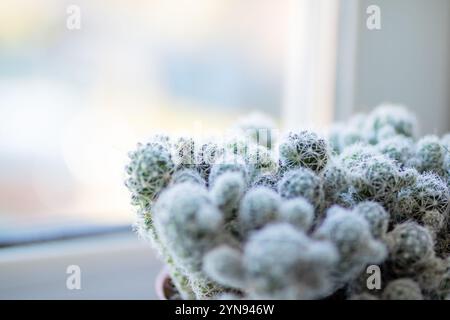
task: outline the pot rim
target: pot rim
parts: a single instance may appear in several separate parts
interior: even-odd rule
[[[159,272],[156,278],[155,286],[155,290],[159,300],[168,300],[167,295],[165,291],[166,286],[165,284],[169,281],[170,277],[168,272],[167,267],[163,267]]]

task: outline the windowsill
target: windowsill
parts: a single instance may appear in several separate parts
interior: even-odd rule
[[[1,224],[0,235],[0,248],[12,246],[23,245],[52,241],[67,240],[83,237],[97,236],[112,233],[131,231],[131,223],[97,223],[86,220],[72,220],[68,219],[54,222],[54,221],[49,222],[44,220],[44,222],[40,221],[34,221],[21,224],[7,223]]]
[[[63,240],[23,246],[17,246],[0,249],[0,299],[157,299],[153,285],[156,277],[162,265],[149,245],[138,239],[136,235],[131,232],[122,232],[107,235],[87,237],[69,240]],[[67,290],[66,285],[67,276],[66,270],[69,265],[78,265],[81,269],[81,290]]]

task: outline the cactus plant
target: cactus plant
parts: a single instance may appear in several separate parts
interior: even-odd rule
[[[313,132],[301,129],[285,133],[278,143],[274,131],[275,122],[260,114],[237,122],[232,136],[221,141],[202,141],[188,137],[155,136],[150,142],[138,145],[129,155],[125,184],[131,194],[131,201],[136,209],[135,229],[142,238],[151,242],[166,264],[179,298],[186,299],[341,299],[364,300],[393,299],[450,299],[450,135],[417,137],[416,117],[401,106],[383,105],[366,115],[358,115],[347,123],[334,125],[328,140]],[[367,286],[366,267],[379,266],[381,288],[373,290]]]

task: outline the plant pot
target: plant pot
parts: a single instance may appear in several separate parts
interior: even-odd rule
[[[169,272],[168,272],[167,268],[163,268],[159,273],[156,279],[155,286],[155,290],[159,300],[171,300],[176,299],[175,297],[177,296],[177,292],[170,278]]]

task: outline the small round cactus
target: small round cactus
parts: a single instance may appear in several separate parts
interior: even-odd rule
[[[245,277],[245,268],[244,270],[242,255],[239,251],[228,246],[224,245],[217,247],[207,253],[204,258],[203,267],[207,275],[225,287],[236,289],[245,289],[246,280]]]
[[[418,283],[421,288],[423,293],[431,294],[436,292],[436,290],[439,290],[439,286],[445,274],[446,270],[446,261],[437,257],[432,257],[434,258],[429,259],[426,264],[419,269],[413,276],[414,280]]]
[[[211,169],[209,176],[209,186],[212,187],[218,177],[226,172],[237,172],[241,173],[246,183],[248,182],[248,169],[246,164],[244,160],[240,156],[232,155],[224,155],[224,156],[216,160]]]
[[[445,182],[438,176],[429,172],[418,177],[417,181],[413,188],[413,193],[415,205],[415,208],[418,212],[423,213],[434,210],[443,214],[447,214],[448,211],[450,195],[449,190]]]
[[[405,278],[394,280],[388,283],[383,291],[382,296],[383,300],[423,300],[423,296],[421,290],[419,286],[416,282],[411,279]]]
[[[380,155],[371,157],[371,158],[361,162],[353,168],[350,174],[353,186],[361,199],[377,200],[382,201],[389,201],[392,196],[400,189],[400,173],[399,169],[392,160]]]
[[[225,221],[229,221],[235,217],[240,201],[243,196],[245,192],[246,188],[245,182],[242,175],[238,172],[234,172],[230,171],[223,174],[218,177],[216,182],[210,191],[211,198],[217,207],[224,213]]]
[[[386,104],[378,107],[370,114],[367,120],[366,125],[370,131],[369,142],[374,143],[378,143],[383,137],[382,133],[388,130],[394,130],[395,134],[402,135],[406,137],[414,137],[417,132],[417,118],[404,107],[399,105]]]
[[[329,275],[337,259],[337,254],[333,245],[329,242],[313,240],[300,231],[288,224],[281,223],[270,225],[252,235],[244,247],[243,264],[246,270],[247,287],[252,289],[249,293],[253,299],[308,299],[319,298],[329,293],[331,283]]]
[[[342,193],[338,194],[336,201],[333,205],[337,205],[341,206],[345,208],[349,208],[350,209],[355,207],[361,200],[358,195],[356,189],[352,186],[350,186],[347,191],[346,191]],[[330,204],[327,204],[328,209],[330,206],[331,208]]]
[[[245,234],[252,230],[256,230],[277,219],[281,198],[276,192],[271,189],[264,187],[258,187],[247,192],[243,198],[241,204],[238,217],[243,233]]]
[[[277,192],[277,188],[278,178],[276,174],[270,173],[261,173],[254,178],[252,182],[252,187],[264,186],[272,189]]]
[[[329,164],[325,169],[322,176],[323,186],[326,202],[328,207],[334,204],[342,204],[342,199],[346,197],[344,194],[348,192],[351,185],[351,181],[347,169],[338,162],[334,161],[334,162]]]
[[[409,188],[413,187],[416,183],[420,175],[418,171],[414,168],[404,168],[400,170],[399,183],[399,188]]]
[[[137,149],[129,153],[130,161],[125,170],[127,175],[126,185],[132,194],[132,201],[134,205],[148,206],[170,181],[174,168],[174,164],[172,160],[170,152],[160,143],[149,143],[145,144],[138,144]]]
[[[387,232],[390,218],[389,213],[378,203],[371,201],[366,201],[359,204],[352,210],[357,214],[363,217],[368,223],[372,234],[374,238],[384,238]]]
[[[296,227],[306,232],[311,228],[314,221],[315,216],[314,211],[314,207],[305,199],[301,197],[298,197],[293,199],[285,201],[286,202],[282,203],[279,209],[279,219],[282,221],[287,222]]]
[[[400,164],[400,165],[405,166],[410,162],[414,155],[414,141],[410,138],[399,135],[393,137],[379,142],[376,147],[381,153]]]
[[[212,142],[203,142],[198,149],[196,155],[196,167],[199,172],[206,181],[208,181],[209,176],[212,165],[220,158],[223,156],[224,152],[223,148],[216,143]]]
[[[175,165],[179,168],[193,167],[196,163],[196,143],[194,139],[189,137],[179,137],[173,144],[173,158]]]
[[[176,171],[172,176],[171,180],[171,184],[175,184],[179,183],[188,182],[196,183],[201,185],[205,185],[205,181],[202,177],[198,172],[198,171],[191,169],[181,169],[183,170]]]
[[[272,173],[276,171],[277,166],[277,162],[273,157],[271,151],[264,147],[257,145],[248,148],[248,152],[245,156],[245,161],[248,167],[249,175],[250,173],[250,178],[253,178],[259,174],[264,173]]]
[[[306,168],[302,168],[293,170],[287,172],[279,182],[278,187],[278,191],[280,195],[284,198],[289,199],[295,198],[300,196],[305,198],[312,204],[316,207],[320,206],[323,203],[324,195],[321,178],[312,171]]]
[[[289,133],[287,137],[282,141],[279,148],[280,160],[283,166],[290,168],[295,168],[304,167],[316,172],[322,171],[325,167],[329,159],[329,154],[328,145],[325,139],[321,138],[315,133],[307,131],[302,131],[298,133]]]
[[[416,167],[418,171],[422,173],[427,172],[432,172],[442,176],[444,174],[443,169],[444,160],[446,151],[437,136],[425,136],[417,142],[415,156],[412,161],[412,164]]]
[[[425,228],[414,222],[406,222],[396,226],[387,236],[387,243],[389,250],[389,259],[395,272],[400,275],[408,275],[414,272],[418,268],[426,264],[434,255],[434,246],[433,239],[429,231]]]
[[[410,219],[415,215],[417,215],[416,208],[417,210],[417,205],[415,201],[413,188],[402,188],[395,196],[395,201],[392,202],[391,206],[392,218],[395,223],[401,223],[406,221]]]
[[[361,216],[352,211],[336,206],[327,210],[327,216],[323,222],[315,232],[315,237],[319,239],[325,239],[335,244],[339,253],[339,262],[334,270],[334,274],[338,286],[357,277],[367,264],[382,262],[386,255],[386,248],[381,242],[373,238],[370,228],[369,223]]]
[[[385,140],[391,139],[397,136],[397,133],[394,127],[389,126],[385,126],[381,128],[376,132],[376,140],[370,140],[373,142],[377,141],[376,142],[377,144]]]
[[[444,226],[445,220],[445,216],[439,212],[437,211],[428,211],[423,214],[421,218],[421,224],[430,230],[431,233],[435,235],[439,232],[441,231]]]
[[[221,213],[214,205],[210,199],[208,192],[205,188],[197,184],[185,182],[173,186],[167,189],[158,199],[153,209],[155,226],[162,242],[169,252],[171,256],[184,271],[191,273],[198,273],[201,269],[202,257],[205,252],[213,246],[218,232],[220,232],[223,224],[223,218]]]
[[[349,170],[353,170],[359,168],[364,164],[371,159],[380,155],[380,153],[372,146],[368,146],[362,143],[358,143],[350,146],[344,149],[342,153],[339,155],[338,160],[342,166]]]

